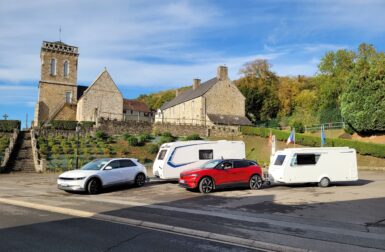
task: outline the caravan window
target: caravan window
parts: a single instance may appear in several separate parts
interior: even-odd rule
[[[282,165],[285,159],[286,155],[278,155],[274,163],[274,165],[280,166],[281,165]]]
[[[318,162],[320,155],[318,154],[295,154],[293,157],[293,159],[291,165],[314,165]]]
[[[162,150],[160,151],[157,159],[159,160],[163,160],[167,152],[167,149]]]
[[[213,150],[199,150],[199,159],[202,160],[208,160],[213,159]]]

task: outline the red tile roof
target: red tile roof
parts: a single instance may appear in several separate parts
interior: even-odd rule
[[[123,109],[126,110],[130,110],[144,112],[150,112],[149,108],[148,107],[145,103],[135,100],[124,99],[123,104]]]

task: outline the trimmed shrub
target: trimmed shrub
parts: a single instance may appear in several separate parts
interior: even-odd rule
[[[20,129],[21,122],[18,120],[0,120],[0,132],[13,132],[14,129]]]
[[[149,144],[147,148],[147,149],[150,154],[154,154],[158,153],[159,149],[159,146],[155,144]]]
[[[139,144],[138,139],[135,137],[131,136],[131,137],[127,139],[128,144],[131,146],[138,146]]]
[[[305,132],[305,128],[302,122],[295,121],[292,126],[294,127],[296,132],[300,133],[304,133]]]
[[[102,131],[96,131],[95,133],[95,137],[98,139],[103,139],[107,138],[107,134]]]
[[[378,144],[355,141],[354,140],[326,138],[325,146],[330,147],[348,147],[356,149],[357,152],[363,155],[369,155],[381,158],[385,158],[385,144]],[[314,147],[318,147],[321,146],[321,141],[320,137],[310,136],[305,135],[296,133],[295,137],[296,139],[296,143],[302,145]],[[247,126],[241,126],[241,132],[245,135],[255,135],[263,137],[268,137],[269,135],[270,129],[266,128],[258,128]],[[275,135],[277,140],[282,141],[286,141],[290,134],[290,132],[272,129],[272,134]]]
[[[77,121],[69,121],[55,120],[50,122],[51,126],[51,128],[58,130],[75,130],[78,123]]]
[[[82,129],[87,130],[88,130],[94,126],[95,124],[95,122],[89,121],[83,121],[81,122],[80,123],[80,124],[82,128]]]
[[[183,139],[187,141],[194,140],[202,140],[202,138],[197,134],[193,134],[188,136],[187,136]]]
[[[161,136],[159,140],[159,143],[162,144],[170,142],[173,142],[174,140],[174,138],[173,137],[165,136]]]

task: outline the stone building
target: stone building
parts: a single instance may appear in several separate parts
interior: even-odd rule
[[[210,126],[215,125],[251,125],[250,121],[245,117],[245,98],[228,77],[228,69],[224,66],[219,66],[217,70],[217,76],[203,83],[198,79],[193,80],[192,88],[181,93],[177,90],[176,97],[172,100],[164,104],[158,111],[155,117],[155,122],[162,123],[181,124],[204,125]]]
[[[85,86],[77,85],[78,51],[77,47],[68,45],[60,41],[54,42],[43,41],[40,54],[41,62],[41,75],[39,83],[39,88],[38,101],[35,108],[34,126],[54,120],[89,121],[95,121],[101,117],[106,119],[123,120],[123,96],[105,68],[102,72],[90,86]]]
[[[123,97],[120,91],[112,79],[106,68],[96,79],[84,92],[77,102],[77,110],[76,117],[77,121],[95,121],[101,117],[112,120],[123,120]]]
[[[153,121],[152,117],[152,113],[146,104],[142,102],[135,100],[124,99],[123,102],[123,112],[124,120],[127,121],[140,121],[151,122]]]

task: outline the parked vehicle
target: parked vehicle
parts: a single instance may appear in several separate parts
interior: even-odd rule
[[[163,179],[178,179],[181,172],[189,169],[198,167],[209,160],[218,159],[224,159],[228,158],[241,159],[245,158],[245,144],[241,141],[229,141],[221,140],[219,141],[187,141],[167,143],[163,144],[160,149],[156,159],[153,165],[153,172],[154,176]]]
[[[74,170],[65,172],[58,177],[57,182],[58,188],[67,191],[85,191],[91,194],[97,194],[104,188],[110,186],[127,183],[135,183],[136,186],[143,186],[147,180],[147,175],[146,168],[135,159],[129,158],[104,158],[102,159],[97,159],[90,162],[85,165],[78,170]]]
[[[254,161],[239,159],[218,159],[207,162],[196,169],[185,171],[180,174],[179,185],[188,189],[197,189],[202,193],[208,193],[217,188],[238,185],[246,185],[251,189],[260,189],[263,183],[262,177],[263,176],[261,167]]]
[[[322,148],[291,148],[276,152],[269,167],[268,174],[268,178],[271,183],[317,183],[321,187],[328,187],[332,182],[353,181],[358,180],[356,150],[346,147],[324,147]]]

